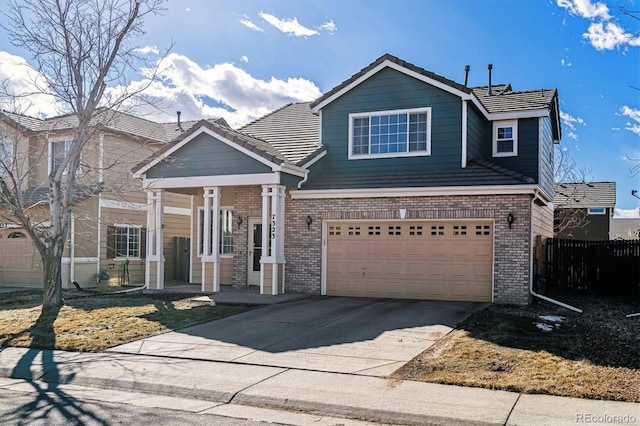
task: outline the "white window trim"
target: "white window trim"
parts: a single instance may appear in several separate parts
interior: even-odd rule
[[[119,224],[117,223],[113,225],[116,228],[121,228],[125,227],[130,228],[139,228],[139,240],[138,244],[139,246],[138,250],[140,255],[136,257],[122,256],[117,256],[117,249],[118,248],[114,247],[114,251],[116,255],[113,260],[118,260],[122,261],[127,260],[138,260],[142,259],[141,255],[142,249],[142,231],[141,233],[142,226],[133,224]],[[114,244],[117,245],[116,241],[117,233],[114,236]],[[127,254],[129,251],[128,246],[127,248]]]
[[[600,208],[588,208],[588,214],[591,215],[605,215],[606,213],[606,208],[602,207],[598,207]]]
[[[72,139],[66,138],[60,139],[50,139],[48,142],[48,174],[51,174],[52,170],[53,162],[53,144],[56,143],[69,142],[70,145],[72,143]],[[78,168],[76,172],[80,172],[82,168],[82,153],[80,156],[80,162]],[[68,175],[68,168],[64,168],[63,175]],[[66,157],[66,152],[65,155]]]
[[[1,149],[0,156],[1,158],[5,152],[5,146],[10,146],[11,152],[9,158],[7,159],[9,163],[8,168],[13,168],[14,160],[16,156],[16,143],[8,137],[0,137],[0,151]],[[0,164],[0,174],[6,168]]]
[[[353,113],[349,114],[348,154],[348,160],[387,158],[426,156],[431,156],[431,133],[432,111],[431,107],[380,111],[375,111],[363,113]],[[411,114],[414,113],[427,113],[427,124],[426,147],[426,151],[416,151],[396,153],[370,154],[353,154],[353,125],[354,119],[360,118],[398,114]]]
[[[196,255],[197,259],[202,257],[202,253],[200,250],[202,239],[202,233],[200,227],[200,212],[204,212],[204,206],[198,206],[198,214],[196,220],[196,232],[197,236]],[[220,211],[233,211],[233,206],[220,206]],[[220,258],[233,258],[233,253],[227,254],[218,253]],[[219,240],[222,242],[222,239]],[[219,236],[222,237],[222,235]]]
[[[504,120],[500,121],[493,121],[492,144],[492,151],[493,157],[510,157],[518,155],[518,120]],[[498,129],[505,127],[512,127],[513,137],[513,152],[503,152],[499,153],[497,150],[498,134]]]

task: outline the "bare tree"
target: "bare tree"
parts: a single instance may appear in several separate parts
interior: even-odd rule
[[[585,182],[589,174],[589,170],[583,167],[578,167],[575,161],[569,156],[569,151],[558,146],[555,147],[554,169],[554,179],[556,191],[554,210],[554,234],[559,234],[571,229],[578,229],[585,226],[589,223],[587,209],[577,208],[576,203],[583,198],[583,194],[579,193],[575,186],[563,184]]]
[[[82,173],[81,156],[96,129],[96,116],[104,110],[101,105],[115,111],[127,100],[145,89],[113,96],[104,95],[108,86],[127,87],[126,74],[137,58],[134,42],[142,33],[145,16],[162,12],[165,0],[10,0],[5,9],[8,24],[4,27],[12,44],[25,49],[33,55],[36,70],[46,79],[44,84],[35,82],[37,89],[53,95],[58,103],[75,119],[72,139],[64,154],[58,160],[48,175],[49,209],[49,226],[44,227],[28,213],[21,193],[23,175],[5,171],[0,182],[0,201],[8,210],[16,222],[26,230],[31,237],[42,259],[44,280],[43,312],[60,308],[63,304],[62,293],[61,262],[66,241],[68,237],[73,206],[81,189],[77,180],[78,174]]]

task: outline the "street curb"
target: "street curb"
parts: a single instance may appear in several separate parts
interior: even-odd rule
[[[382,423],[416,425],[434,425],[449,426],[464,425],[475,426],[504,425],[503,421],[498,423],[465,420],[456,418],[408,413],[404,412],[365,408],[299,400],[285,399],[272,397],[252,396],[239,393],[230,402],[234,404],[285,410],[293,410],[313,414],[347,418]]]

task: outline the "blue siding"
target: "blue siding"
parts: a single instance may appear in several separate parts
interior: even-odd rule
[[[550,117],[545,117],[540,119],[541,123],[540,148],[540,160],[539,169],[540,177],[539,182],[540,186],[548,195],[553,196],[554,186],[554,147],[552,125]]]
[[[491,123],[486,120],[475,106],[470,102],[468,102],[467,119],[467,153],[468,159],[482,159],[489,160],[485,154],[485,147],[487,143],[491,145]]]
[[[405,172],[433,170],[459,169],[461,158],[461,114],[462,102],[460,98],[392,69],[387,69],[381,71],[325,107],[322,111],[322,143],[328,146],[327,155],[323,162],[323,172],[330,174],[355,174],[375,172]],[[349,114],[367,112],[414,108],[432,107],[431,132],[431,156],[348,160],[348,142]]]
[[[147,173],[147,177],[152,178],[167,177],[179,177],[246,174],[268,173],[272,172],[270,167],[207,134],[200,134],[169,157],[153,167]]]

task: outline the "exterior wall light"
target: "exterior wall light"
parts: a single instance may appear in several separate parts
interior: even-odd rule
[[[507,217],[507,222],[509,226],[510,230],[515,219],[512,213],[509,213]]]
[[[306,218],[306,223],[309,231],[311,225],[313,222],[313,220],[311,216],[309,214]]]
[[[239,228],[241,226],[243,222],[243,219],[239,214],[237,218],[237,224]]]

